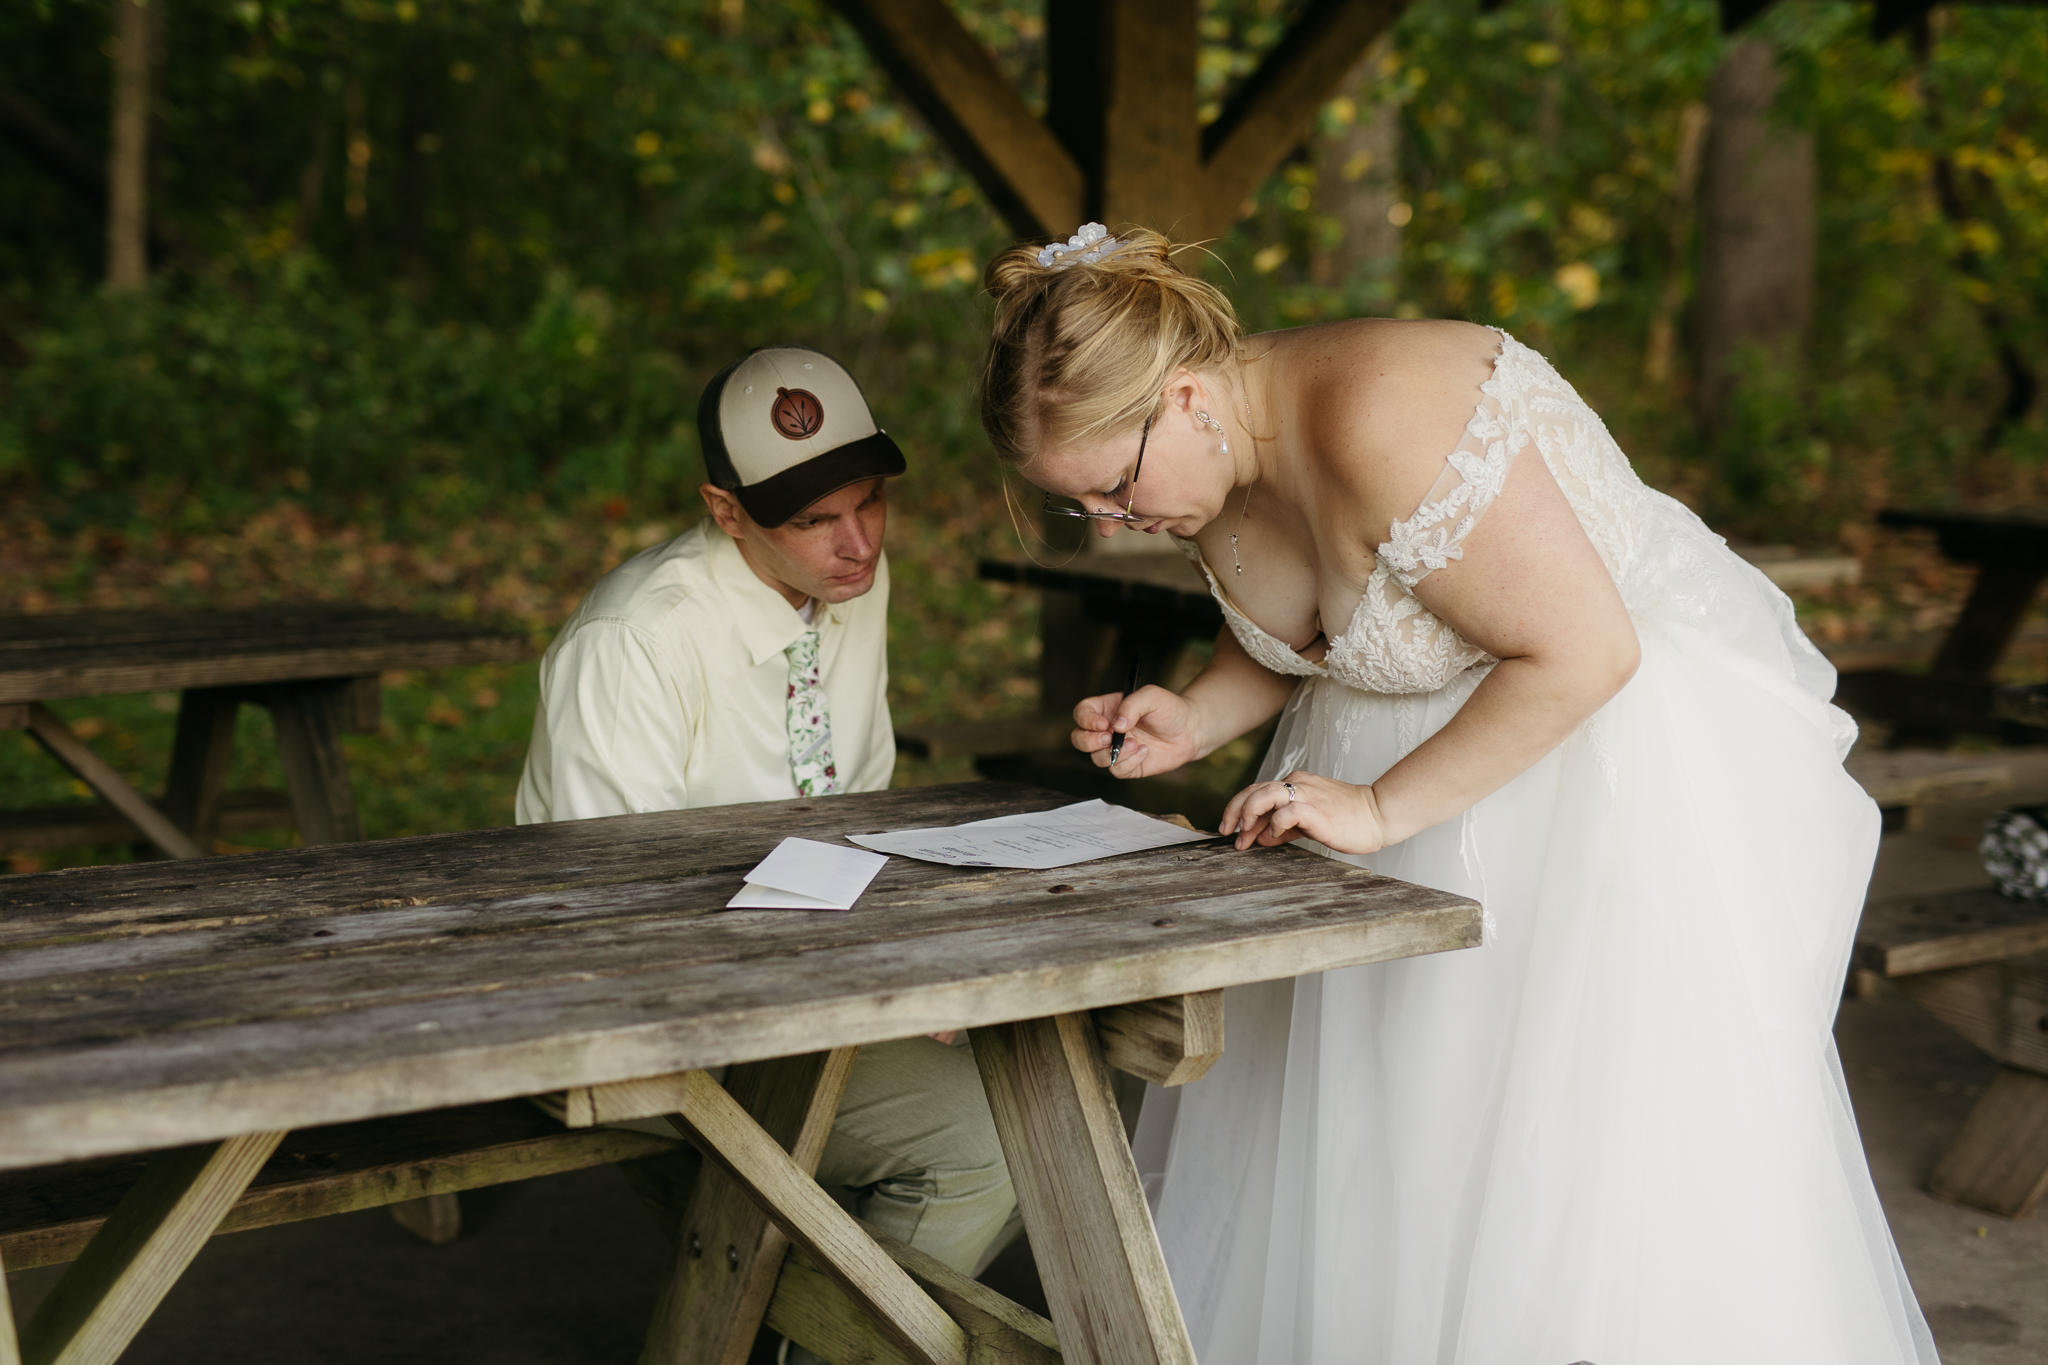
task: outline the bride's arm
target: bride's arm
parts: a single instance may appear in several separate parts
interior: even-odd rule
[[[1269,719],[1284,706],[1296,680],[1274,673],[1249,658],[1227,626],[1219,635],[1209,665],[1179,694],[1151,685],[1139,688],[1127,701],[1121,692],[1085,699],[1075,707],[1072,741],[1077,749],[1092,754],[1098,767],[1109,767],[1109,750],[1115,730],[1126,734],[1120,760],[1111,770],[1120,779],[1157,775],[1203,757]]]
[[[1463,544],[1463,558],[1425,577],[1414,592],[1423,605],[1468,641],[1501,660],[1447,725],[1368,787],[1303,773],[1247,788],[1227,807],[1219,830],[1240,833],[1239,845],[1278,843],[1305,834],[1341,852],[1364,853],[1398,842],[1465,810],[1543,758],[1626,684],[1640,662],[1639,646],[1631,621],[1608,572],[1539,454],[1528,449],[1513,464],[1504,489]]]

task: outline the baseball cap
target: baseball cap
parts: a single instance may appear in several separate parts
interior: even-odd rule
[[[817,500],[863,479],[901,475],[907,466],[900,448],[874,421],[858,385],[840,364],[819,352],[805,348],[773,347],[756,350],[722,369],[706,388],[698,408],[698,429],[710,483],[733,494],[756,524],[778,527]]]

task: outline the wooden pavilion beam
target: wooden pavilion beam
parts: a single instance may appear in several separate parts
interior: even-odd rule
[[[1023,236],[1066,235],[1084,214],[1084,177],[1079,165],[1003,76],[988,53],[943,0],[832,0],[907,99],[978,181],[998,212]]]
[[[1199,37],[1197,0],[1046,0],[1048,116],[1038,119],[944,0],[832,0],[897,86],[981,185],[1000,214],[1023,236],[1065,236],[1086,219],[1149,225],[1184,241],[1216,236],[1238,219],[1240,207],[1309,131],[1319,107],[1336,96],[1353,65],[1395,19],[1406,0],[1314,0],[1207,130],[1199,123],[1196,77]]]
[[[1216,120],[1203,133],[1202,150],[1208,178],[1205,197],[1216,214],[1227,215],[1207,229],[1214,233],[1236,219],[1240,207],[1308,134],[1318,110],[1339,93],[1344,80],[1370,45],[1389,29],[1403,8],[1403,0],[1312,0],[1280,42],[1242,84]]]

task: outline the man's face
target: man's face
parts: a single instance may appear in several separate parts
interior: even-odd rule
[[[866,593],[874,584],[886,522],[885,480],[876,478],[844,488],[813,503],[779,527],[769,528],[757,525],[731,495],[708,485],[701,489],[718,525],[738,542],[742,554],[755,573],[797,607],[808,597],[829,604],[847,601]]]

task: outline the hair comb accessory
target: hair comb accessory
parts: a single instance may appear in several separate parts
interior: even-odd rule
[[[1042,248],[1036,258],[1041,267],[1055,270],[1065,269],[1077,264],[1092,264],[1097,263],[1125,249],[1130,244],[1109,235],[1103,223],[1084,224],[1066,243],[1055,243]]]

